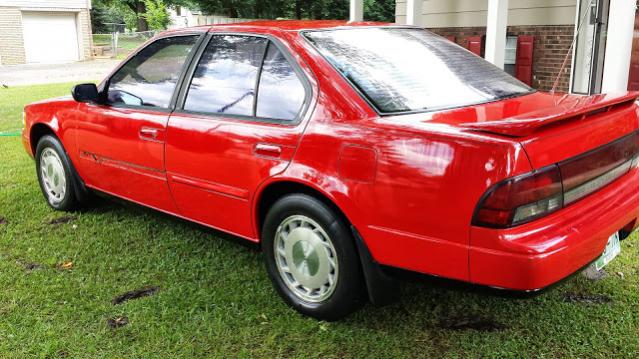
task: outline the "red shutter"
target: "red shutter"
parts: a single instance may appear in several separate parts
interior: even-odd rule
[[[519,35],[517,39],[516,59],[515,66],[515,77],[528,85],[532,85],[532,68],[534,44],[534,36]]]
[[[452,42],[455,43],[456,41],[456,37],[452,35],[448,36],[446,36],[446,40],[447,39]]]
[[[481,36],[473,36],[467,38],[467,49],[477,55],[481,57],[483,41],[483,37]]]

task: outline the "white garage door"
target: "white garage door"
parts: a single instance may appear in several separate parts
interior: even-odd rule
[[[79,54],[78,37],[76,23],[76,15],[72,13],[30,12],[23,12],[22,16],[24,44],[27,63],[54,63],[75,61],[79,60]]]

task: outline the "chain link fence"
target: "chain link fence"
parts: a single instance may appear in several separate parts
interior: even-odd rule
[[[124,24],[108,23],[104,23],[112,28],[112,33],[93,34],[93,56],[96,58],[123,58],[127,56],[135,49],[161,31],[129,32],[124,29]],[[192,14],[189,16],[173,16],[171,28],[180,28],[188,26],[219,24],[227,24],[253,21],[253,19],[241,18],[232,18],[225,16]]]
[[[117,31],[109,34],[93,34],[93,56],[97,58],[123,58],[127,56],[138,47],[159,33],[159,31],[131,32],[119,32]]]

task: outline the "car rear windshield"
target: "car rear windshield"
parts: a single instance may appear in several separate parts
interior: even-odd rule
[[[531,88],[490,63],[448,40],[425,30],[413,28],[392,28],[376,27],[370,28],[340,29],[324,31],[308,31],[303,33],[328,61],[344,76],[382,113],[395,113],[423,111],[450,108],[494,101],[531,92]]]

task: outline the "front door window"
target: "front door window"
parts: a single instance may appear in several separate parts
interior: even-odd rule
[[[122,67],[118,71],[109,81],[108,96],[108,102],[115,105],[139,106],[161,108],[168,108],[180,74],[190,51],[197,40],[198,36],[177,36],[158,40],[143,49]]]

